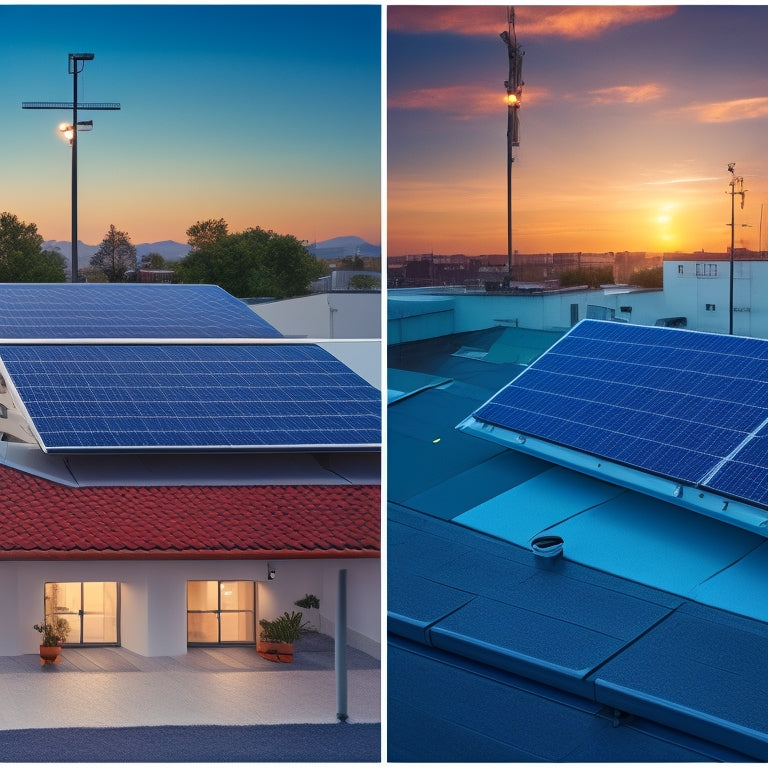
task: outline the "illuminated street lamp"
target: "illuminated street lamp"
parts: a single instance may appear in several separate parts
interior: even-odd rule
[[[58,130],[63,134],[64,138],[68,140],[70,145],[73,145],[74,137],[75,132],[71,124],[62,123],[58,126]],[[93,120],[88,121],[78,121],[77,126],[77,131],[89,131],[93,129]]]

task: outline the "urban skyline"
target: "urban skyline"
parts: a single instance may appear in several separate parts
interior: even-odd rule
[[[78,77],[80,101],[121,103],[121,111],[78,112],[78,120],[94,120],[93,130],[78,136],[78,238],[85,242],[100,243],[111,223],[128,233],[134,243],[167,240],[186,242],[186,229],[197,220],[225,218],[232,232],[258,226],[312,242],[353,234],[375,244],[381,243],[381,8],[376,6],[260,5],[206,6],[0,5],[0,64],[7,76],[0,91],[0,113],[8,140],[1,152],[3,172],[0,207],[37,226],[45,241],[71,239],[71,152],[57,125],[73,120],[71,110],[22,110],[22,101],[72,101],[73,77],[68,72],[69,52],[94,52]]]
[[[730,246],[729,163],[733,162],[747,192],[743,212],[736,199],[735,248],[764,249],[763,201],[768,201],[768,165],[762,145],[768,123],[767,56],[762,37],[768,17],[765,6],[516,6],[516,37],[524,49],[520,144],[513,165],[513,248],[521,252],[694,251],[725,252]],[[389,6],[388,11],[388,254],[422,253],[506,253],[506,49],[499,36],[507,27],[507,6]]]

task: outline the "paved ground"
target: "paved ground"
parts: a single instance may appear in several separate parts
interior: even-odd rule
[[[181,760],[204,761],[255,760],[379,760],[381,691],[379,661],[350,647],[347,652],[347,722],[339,723],[332,639],[320,635],[303,638],[297,645],[293,664],[280,664],[261,659],[252,647],[192,648],[182,657],[145,658],[120,648],[64,649],[62,664],[41,666],[38,654],[0,658],[0,761],[68,761],[72,760],[169,761],[169,750]],[[55,751],[47,753],[42,744],[49,742]],[[41,751],[30,749],[36,741]]]

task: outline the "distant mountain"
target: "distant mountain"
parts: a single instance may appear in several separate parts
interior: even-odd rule
[[[318,258],[332,260],[357,256],[371,258],[381,258],[381,247],[368,243],[358,236],[343,236],[307,245],[307,249]]]
[[[333,260],[357,256],[371,258],[381,258],[381,247],[371,244],[356,236],[343,236],[307,245],[307,249],[319,259]],[[138,260],[151,253],[157,253],[169,261],[177,261],[185,257],[190,251],[189,245],[170,240],[149,243],[143,243],[136,245]],[[46,250],[58,250],[69,264],[71,257],[71,241],[50,240],[44,242],[42,247]],[[81,267],[87,265],[93,255],[98,249],[99,245],[89,245],[78,240],[78,261]]]
[[[144,255],[155,253],[159,254],[169,261],[178,261],[187,255],[190,249],[188,245],[169,240],[151,243],[143,243],[136,245],[137,258],[141,259]],[[42,248],[46,250],[58,250],[65,258],[69,264],[71,257],[71,241],[50,240],[43,243]],[[78,261],[80,266],[86,266],[98,249],[99,245],[89,245],[78,240]]]

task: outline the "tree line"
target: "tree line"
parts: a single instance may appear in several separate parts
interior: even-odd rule
[[[187,283],[216,284],[238,298],[256,297],[286,298],[306,294],[312,281],[327,273],[327,265],[323,261],[313,256],[298,238],[255,227],[231,234],[224,218],[194,222],[186,231],[190,253],[178,262],[168,262],[159,254],[147,254],[138,262],[135,248],[128,234],[111,225],[86,269],[82,270],[89,279],[110,282],[123,282],[135,276],[138,269],[168,269],[174,272],[174,282]],[[57,251],[42,250],[43,239],[35,224],[22,222],[13,213],[0,213],[0,282],[66,282],[66,259]]]

